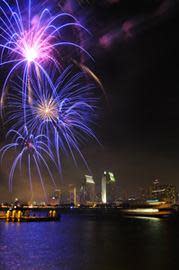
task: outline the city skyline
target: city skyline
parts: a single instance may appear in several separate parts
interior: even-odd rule
[[[102,82],[107,94],[110,108],[103,104],[99,123],[95,130],[102,144],[102,147],[89,141],[88,146],[83,146],[83,150],[87,158],[92,173],[96,178],[100,178],[101,172],[110,168],[118,177],[122,189],[134,190],[138,186],[146,186],[152,179],[159,178],[163,182],[170,182],[179,188],[178,180],[179,176],[178,164],[179,160],[179,148],[178,143],[179,127],[178,123],[179,113],[177,108],[178,100],[178,49],[179,43],[177,33],[178,18],[174,5],[169,5],[162,9],[162,5],[136,2],[134,7],[132,3],[117,3],[109,6],[106,0],[104,5],[92,4],[82,4],[76,11],[77,15],[90,8],[90,13],[98,18],[98,24],[95,20],[90,22],[90,30],[95,33],[94,38],[97,42],[89,45],[92,50],[96,60],[96,73]],[[79,182],[81,176],[88,173],[83,164],[79,163],[78,169],[68,160],[64,159],[63,179],[68,183],[73,178],[75,184]],[[0,193],[3,197],[6,192],[9,197],[6,171],[8,167],[5,163],[1,169],[1,186]],[[105,33],[112,33],[117,29],[123,29],[123,35],[117,36],[106,44],[102,38]],[[28,190],[25,179],[19,179],[21,175],[17,173],[15,181],[14,194],[18,193],[18,186],[22,186]],[[158,15],[153,22],[152,15],[158,11]],[[140,20],[143,14],[147,15],[147,20]],[[56,180],[60,179],[57,173],[54,173]],[[127,30],[129,35],[125,36]],[[128,16],[125,15],[128,9]],[[104,26],[102,30],[100,25]],[[120,9],[120,17],[118,12]]]

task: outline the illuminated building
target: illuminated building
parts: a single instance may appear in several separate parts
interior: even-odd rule
[[[60,204],[61,200],[61,198],[62,194],[61,189],[56,189],[53,193],[53,194],[50,199],[50,205],[56,205]]]
[[[85,180],[83,184],[81,185],[80,192],[80,203],[82,204],[86,204],[91,205],[89,204],[94,204],[95,200],[95,183],[92,176],[86,175],[85,176]]]
[[[113,173],[112,172],[108,172],[104,171],[104,173],[102,177],[101,186],[101,195],[102,203],[114,203],[116,199],[116,184],[115,186],[116,181]]]
[[[153,190],[157,190],[158,189],[160,184],[158,179],[155,179],[152,184],[151,191],[152,193]]]
[[[60,200],[61,196],[61,189],[56,189],[54,192],[54,196]]]
[[[56,199],[57,200],[58,198],[59,203],[62,204],[72,204],[76,205],[77,204],[76,200],[77,202],[76,187],[72,184],[67,185],[60,188],[62,189],[55,190],[54,194],[53,195],[52,199]]]
[[[151,193],[151,197],[154,199],[158,199],[159,201],[163,201],[167,203],[175,204],[176,202],[176,187],[170,184],[166,184],[160,185],[158,181],[157,185],[156,183],[153,183],[153,185]]]
[[[73,184],[69,184],[68,188],[69,194],[69,202],[70,204],[74,204],[76,207],[77,203],[77,195],[76,188]]]
[[[103,176],[102,176],[101,191],[102,203],[105,203],[103,204],[107,203],[106,187],[106,173],[105,171]]]

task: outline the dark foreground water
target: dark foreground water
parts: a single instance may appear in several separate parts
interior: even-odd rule
[[[179,269],[179,221],[152,219],[146,219],[124,218],[116,221],[104,220],[96,220],[94,218],[64,215],[61,222],[31,223],[0,223],[0,269],[5,270],[71,270],[122,270],[134,269],[142,270],[149,269],[166,270]]]

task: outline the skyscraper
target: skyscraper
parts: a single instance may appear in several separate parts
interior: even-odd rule
[[[72,185],[74,184],[69,184],[68,188],[69,194],[69,202],[70,204],[73,203],[76,207],[77,203],[77,197],[76,186]]]
[[[85,176],[85,180],[83,184],[81,185],[80,192],[80,202],[83,204],[94,204],[95,200],[95,183],[92,176],[86,175]]]
[[[114,203],[116,199],[116,181],[113,173],[112,172],[108,172],[104,171],[102,178],[101,185],[101,191],[102,203]]]
[[[107,180],[106,182],[107,179],[106,178],[106,173],[105,171],[102,177],[101,187],[101,191],[102,203],[105,204],[107,203],[106,186],[107,182],[106,184]]]

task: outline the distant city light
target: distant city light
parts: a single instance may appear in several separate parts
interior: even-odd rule
[[[115,178],[113,173],[111,172],[109,172],[110,180],[113,182],[115,182]]]
[[[92,176],[86,175],[85,176],[87,184],[88,183],[95,184],[95,183]]]

